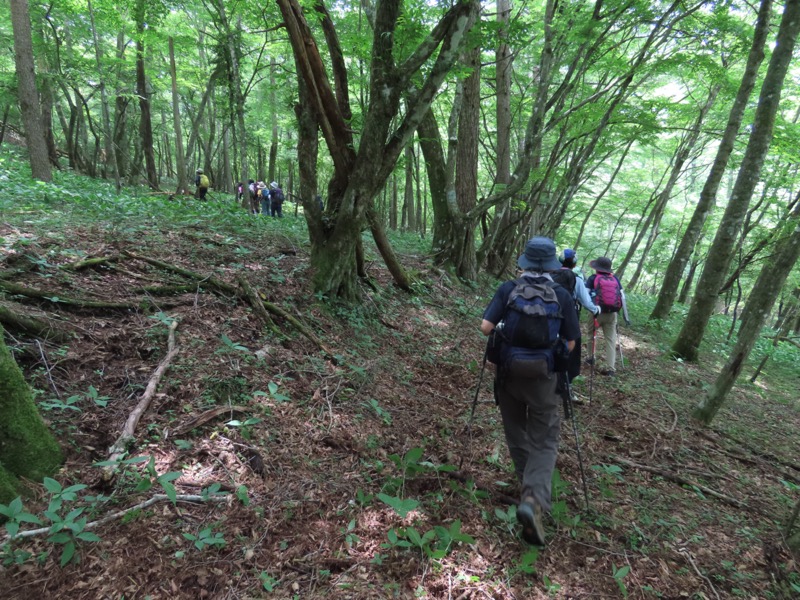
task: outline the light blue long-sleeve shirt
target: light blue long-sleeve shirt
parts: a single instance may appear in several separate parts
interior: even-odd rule
[[[594,304],[592,300],[588,289],[584,280],[581,276],[576,274],[576,283],[574,296],[577,302],[578,302],[593,314],[598,314],[600,311],[599,307]]]

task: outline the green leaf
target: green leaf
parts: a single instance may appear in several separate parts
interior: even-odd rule
[[[625,565],[614,572],[613,577],[618,580],[620,580],[627,576],[630,571],[630,567],[629,565]]]
[[[18,496],[13,500],[11,502],[8,506],[12,513],[7,516],[10,516],[18,514],[22,511],[23,507],[22,500],[21,502],[21,497]]]
[[[422,546],[422,543],[420,535],[416,529],[412,527],[410,527],[406,530],[406,534],[408,538],[414,545],[418,546]]]
[[[50,536],[48,539],[50,542],[58,544],[65,544],[71,541],[72,537],[69,533],[64,532],[60,532]]]
[[[403,518],[405,518],[409,512],[415,509],[419,506],[419,501],[412,499],[402,499],[386,495],[387,494],[380,493],[376,497],[391,507]]]
[[[66,543],[64,547],[61,555],[60,566],[63,567],[70,562],[75,554],[76,547],[74,542],[70,541],[71,542]]]
[[[165,493],[171,502],[176,506],[177,500],[177,495],[176,490],[173,484],[165,481],[160,483]]]
[[[88,542],[100,542],[101,538],[97,535],[91,532],[84,531],[80,533],[75,536],[80,540]]]
[[[48,491],[55,494],[61,492],[62,486],[55,480],[46,476],[43,481],[43,484]]]
[[[405,454],[404,459],[405,464],[416,464],[423,455],[423,448],[415,447],[410,450]]]
[[[12,521],[8,521],[5,525],[8,535],[12,538],[16,536],[19,531],[20,527],[19,523]]]

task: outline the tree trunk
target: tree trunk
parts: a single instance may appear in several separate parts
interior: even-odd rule
[[[706,424],[710,423],[724,403],[728,393],[734,384],[761,333],[762,328],[789,274],[800,256],[800,211],[796,211],[787,228],[789,234],[777,245],[773,260],[766,262],[747,300],[735,346],[727,362],[720,372],[713,386],[694,411],[694,417]]]
[[[31,391],[4,341],[4,330],[0,326],[0,503],[9,503],[17,494],[18,477],[39,481],[55,472],[61,463],[62,457],[60,449],[55,439],[45,426],[36,408]]]
[[[463,83],[464,92],[461,110],[459,116],[455,185],[460,214],[465,214],[477,205],[477,188],[480,111],[480,45],[469,50],[465,64],[472,71]],[[477,277],[477,258],[475,244],[475,222],[469,220],[456,230],[458,238],[453,245],[454,253],[450,258],[457,276],[465,280],[472,281]]]
[[[27,0],[9,0],[14,41],[15,65],[18,82],[18,97],[21,115],[25,130],[25,136],[33,178],[47,182],[51,181],[52,175],[41,118],[41,111],[35,75],[30,14]]]
[[[146,173],[148,186],[154,190],[159,190],[159,183],[156,169],[150,100],[146,76],[145,63],[145,49],[144,34],[146,26],[146,7],[145,0],[138,0],[136,8],[136,25],[137,29],[136,52],[136,78],[140,112],[140,137],[145,160]]]
[[[181,121],[180,116],[180,98],[178,93],[176,68],[174,46],[174,40],[171,35],[168,39],[170,66],[173,115],[173,126],[175,133],[175,150],[176,160],[177,178],[176,194],[185,194],[189,187],[187,177],[187,171],[183,145]]]
[[[771,143],[775,119],[785,78],[800,27],[800,1],[788,0],[786,5],[777,37],[777,45],[772,55],[762,87],[752,129],[731,197],[710,250],[686,320],[672,348],[673,354],[686,360],[697,361],[698,348],[715,305],[721,284],[728,270],[733,254],[733,246],[737,239],[755,187],[759,181],[764,159]]]
[[[269,163],[268,178],[269,182],[276,181],[276,169],[278,146],[278,130],[277,107],[276,90],[277,86],[275,76],[277,65],[276,59],[273,56],[270,61],[269,82],[270,115],[271,123],[271,132],[269,156]]]
[[[409,282],[400,268],[400,278],[394,268],[398,265],[390,246],[383,244],[380,227],[372,213],[374,200],[391,174],[400,154],[411,140],[444,79],[457,58],[466,33],[468,19],[462,18],[473,12],[473,5],[456,4],[447,12],[425,41],[399,65],[395,56],[394,35],[401,9],[400,0],[388,0],[376,4],[370,81],[369,105],[363,116],[360,138],[356,144],[351,130],[346,65],[330,18],[322,3],[314,7],[322,16],[319,21],[327,41],[334,81],[332,87],[314,38],[297,0],[277,0],[292,47],[299,76],[306,84],[309,103],[330,152],[334,172],[329,184],[326,215],[330,216],[320,230],[321,243],[312,237],[311,254],[315,291],[330,296],[352,301],[358,297],[356,256],[362,227],[367,216],[380,252],[401,287],[407,287]],[[421,66],[441,47],[439,53],[430,69],[425,71],[418,94],[406,107],[406,114],[399,118],[400,102],[413,77],[418,77]]]
[[[416,227],[416,214],[414,206],[414,186],[413,167],[414,159],[413,150],[410,144],[405,148],[405,181],[403,211],[402,228],[407,231],[414,231]]]
[[[768,34],[772,0],[762,0],[759,10],[752,43],[743,76],[728,118],[724,132],[712,166],[692,216],[676,252],[665,273],[661,289],[655,306],[649,317],[651,319],[665,319],[672,308],[684,270],[701,235],[706,220],[714,206],[717,193],[730,157],[748,102],[756,83],[759,67],[764,57],[764,48]]]

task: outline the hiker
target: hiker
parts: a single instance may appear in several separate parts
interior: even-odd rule
[[[248,183],[249,197],[248,201],[248,205],[249,213],[252,214],[257,215],[259,212],[257,196],[257,187],[256,182],[251,178]]]
[[[237,201],[241,202],[243,198],[244,194],[244,190],[245,188],[244,183],[240,181],[241,182],[238,182],[236,187],[237,191]]]
[[[257,193],[258,197],[257,199],[260,204],[261,210],[261,214],[265,215],[269,214],[270,200],[270,194],[265,183],[263,181],[259,181],[257,185]]]
[[[269,195],[270,199],[270,214],[274,217],[282,218],[282,205],[284,201],[284,193],[275,180],[270,185]]]
[[[551,482],[557,454],[560,429],[559,397],[557,393],[556,358],[573,349],[580,334],[578,320],[571,293],[553,282],[550,272],[560,268],[553,241],[545,237],[535,237],[527,242],[524,252],[517,261],[522,273],[519,279],[502,283],[484,313],[480,328],[484,335],[492,335],[488,352],[489,360],[496,365],[495,398],[501,413],[507,444],[521,488],[521,501],[517,509],[517,517],[523,526],[522,536],[528,543],[544,545],[545,535],[542,521],[543,513],[551,510]],[[525,308],[538,312],[540,316],[529,316],[522,312]],[[492,338],[499,347],[492,351]]]
[[[206,195],[210,184],[208,177],[204,173],[203,169],[197,169],[196,171],[195,184],[197,189],[196,196],[201,200],[205,200]]]
[[[320,212],[324,212],[324,202],[321,195],[317,194],[315,198],[315,201],[318,207]]]
[[[561,268],[551,274],[552,279],[571,292],[579,318],[581,307],[586,307],[595,317],[601,313],[601,308],[593,303],[585,282],[581,275],[574,271],[577,264],[577,255],[574,249],[565,248],[559,256]],[[576,341],[576,346],[569,356],[568,378],[570,382],[581,373],[581,336]],[[579,404],[583,402],[573,394],[573,402]]]
[[[586,286],[592,294],[595,303],[601,307],[601,312],[595,319],[604,332],[606,368],[600,372],[604,375],[612,377],[615,375],[617,334],[617,313],[622,309],[626,323],[630,324],[627,314],[624,291],[618,278],[612,272],[612,261],[607,257],[600,257],[590,262],[590,267],[596,271],[586,282]]]

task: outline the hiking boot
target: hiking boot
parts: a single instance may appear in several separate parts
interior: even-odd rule
[[[594,358],[591,357],[586,359],[584,361],[586,365],[592,365],[594,362]]]
[[[616,373],[614,369],[607,369],[600,372],[602,373],[600,374],[610,377],[614,377]]]
[[[542,510],[538,503],[531,497],[526,497],[520,504],[517,509],[517,518],[523,527],[522,532],[522,536],[525,541],[532,545],[545,546],[545,537],[544,528],[542,522]]]
[[[576,393],[575,394],[574,390],[570,389],[570,400],[573,405],[584,405],[585,403],[584,399]]]

